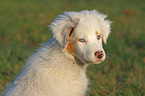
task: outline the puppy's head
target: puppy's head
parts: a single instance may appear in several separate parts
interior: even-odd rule
[[[102,45],[102,41],[106,44],[107,39],[110,33],[110,21],[104,19],[108,16],[102,14],[95,10],[90,11],[84,10],[80,12],[64,12],[64,14],[63,15],[59,15],[52,23],[50,27],[53,33],[54,38],[56,38],[56,39],[63,49],[64,49],[70,54],[74,56],[75,60],[79,63],[83,64],[90,63],[98,64],[105,59],[106,55]]]

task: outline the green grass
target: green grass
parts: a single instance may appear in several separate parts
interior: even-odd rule
[[[18,75],[20,71],[24,66],[27,59],[36,49],[40,47],[40,44],[46,42],[50,37],[51,39],[51,34],[49,30],[47,25],[51,23],[51,22],[56,16],[64,11],[78,11],[86,9],[90,10],[93,9],[97,9],[103,13],[108,14],[110,20],[115,22],[112,25],[112,32],[108,40],[108,44],[104,46],[107,53],[107,57],[105,61],[99,65],[90,65],[87,72],[90,82],[88,94],[91,96],[145,96],[145,17],[145,0],[61,0],[57,1],[53,0],[1,0],[0,3],[0,95],[7,84],[14,80],[14,78]]]

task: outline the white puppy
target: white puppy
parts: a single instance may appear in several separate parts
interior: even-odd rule
[[[63,15],[59,15],[52,23],[50,27],[51,30],[53,34],[53,38],[34,54],[31,57],[28,61],[27,64],[24,69],[16,79],[15,81],[10,84],[3,94],[5,96],[85,96],[87,88],[88,83],[88,79],[86,77],[86,68],[88,64],[98,64],[104,60],[105,58],[105,53],[102,46],[102,39],[105,44],[107,39],[110,32],[110,21],[104,19],[108,16],[102,14],[95,10],[90,11],[84,10],[80,12],[64,12],[64,14]]]

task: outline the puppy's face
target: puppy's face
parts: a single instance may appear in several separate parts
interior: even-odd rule
[[[111,22],[109,20],[105,20],[105,18],[108,16],[103,14],[95,10],[90,11],[86,10],[84,10],[80,12],[66,12],[63,14],[58,16],[52,23],[50,27],[53,33],[54,38],[55,38],[63,49],[67,52],[73,56],[74,56],[75,60],[81,64],[98,64],[104,60],[106,56],[104,50],[102,46],[102,39],[105,44],[106,44],[108,36],[109,36],[110,32],[110,26]]]
[[[94,21],[89,19],[90,20],[85,19],[85,20],[80,21],[78,25],[73,29],[70,29],[70,35],[68,43],[65,49],[67,52],[74,56],[74,57],[79,63],[83,63],[83,64],[85,63],[98,64],[103,61],[104,61],[106,56],[105,53],[105,52],[102,45],[102,40],[103,36],[101,27],[98,22]],[[86,22],[88,23],[83,23]]]

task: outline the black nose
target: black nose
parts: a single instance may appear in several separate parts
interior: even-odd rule
[[[96,57],[100,59],[104,56],[104,55],[103,51],[97,51],[95,54]]]

